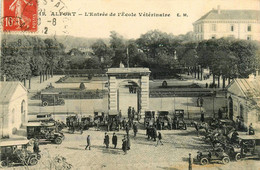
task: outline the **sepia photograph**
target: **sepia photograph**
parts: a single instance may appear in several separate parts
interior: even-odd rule
[[[0,52],[0,169],[15,170],[139,170],[145,169],[154,170],[238,170],[257,170],[260,166],[260,16],[260,0],[105,0],[2,0],[0,4],[1,15]]]

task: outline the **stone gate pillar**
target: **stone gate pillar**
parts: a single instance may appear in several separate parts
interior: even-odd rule
[[[149,75],[144,75],[146,76],[142,76],[141,79],[141,114],[144,114],[145,110],[148,110],[149,108]]]
[[[108,109],[111,110],[117,110],[117,81],[115,76],[109,76],[109,87],[108,92],[109,90],[108,94],[109,92],[108,96],[109,94],[108,101],[109,99],[108,104]]]

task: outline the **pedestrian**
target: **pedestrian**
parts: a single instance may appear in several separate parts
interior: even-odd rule
[[[127,137],[127,150],[130,150],[131,143],[130,142],[130,138],[128,134]]]
[[[204,122],[204,112],[202,110],[201,115],[201,120],[200,118],[201,122]]]
[[[131,112],[131,106],[129,106],[128,109],[128,117],[130,120],[131,114],[132,110]]]
[[[156,141],[157,135],[157,130],[155,126],[154,126],[152,130],[153,130],[153,137],[154,141]]]
[[[106,146],[107,149],[109,146],[109,137],[106,131],[105,134],[104,143]]]
[[[131,120],[133,120],[135,115],[135,110],[133,106],[132,111]]]
[[[122,126],[124,130],[125,129],[126,123],[125,117],[122,122]]]
[[[124,138],[122,140],[122,149],[126,155],[127,153],[127,140],[125,135]]]
[[[253,127],[252,123],[250,123],[249,128],[249,135],[254,135],[255,133],[255,131]]]
[[[89,146],[89,150],[91,150],[91,140],[90,135],[88,135],[86,141],[87,139],[87,144],[85,148],[85,151]]]
[[[34,153],[39,153],[40,152],[39,147],[39,142],[37,138],[36,140],[35,138],[34,143],[33,149]]]
[[[162,141],[160,140],[162,140],[162,136],[160,132],[158,132],[158,136],[157,145],[156,145],[157,147],[160,141],[161,145],[163,145]]]
[[[126,134],[129,135],[129,125],[127,123],[125,129],[126,130]]]
[[[136,135],[138,131],[136,121],[133,126],[134,137],[136,137]]]
[[[117,145],[117,135],[114,133],[113,132],[112,143],[114,146],[115,149]]]
[[[147,133],[146,131],[148,138],[147,139],[149,140],[151,136],[151,127],[149,125],[147,128]]]

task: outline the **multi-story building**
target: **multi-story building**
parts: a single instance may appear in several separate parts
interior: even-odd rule
[[[207,13],[195,22],[193,24],[194,31],[196,40],[215,39],[215,38],[230,37],[247,40],[255,40],[260,41],[260,10],[221,10],[218,5],[218,9],[213,9]]]

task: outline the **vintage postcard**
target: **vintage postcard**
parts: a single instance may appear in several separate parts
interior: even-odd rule
[[[259,169],[260,145],[260,0],[106,0],[2,0],[0,6],[1,12],[0,59],[0,169],[25,169],[62,170],[109,169],[113,170],[130,169],[173,170],[210,169],[214,170]]]

